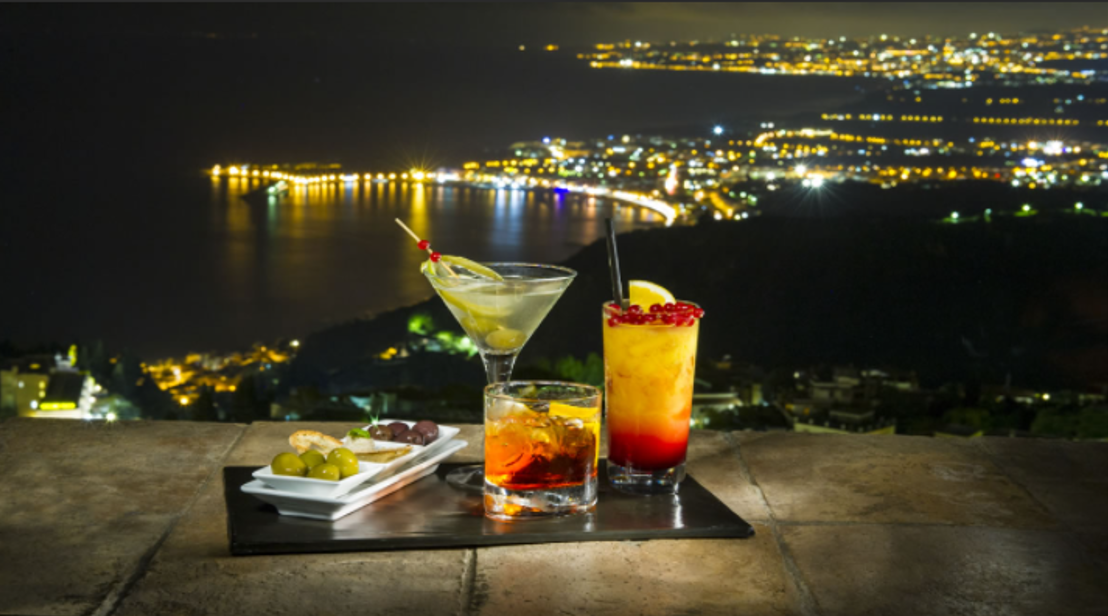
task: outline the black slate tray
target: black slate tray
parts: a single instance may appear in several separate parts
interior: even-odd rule
[[[592,514],[505,523],[484,518],[482,493],[457,489],[444,482],[447,473],[463,464],[441,464],[437,472],[334,522],[279,515],[274,507],[240,491],[240,487],[251,480],[255,467],[224,467],[224,481],[231,555],[346,552],[545,543],[673,538],[745,538],[753,535],[754,529],[690,476],[682,482],[679,495],[631,496],[610,489],[603,462],[600,466],[598,506]]]

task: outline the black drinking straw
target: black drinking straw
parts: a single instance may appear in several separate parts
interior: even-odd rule
[[[622,285],[615,233],[614,224],[611,218],[606,218],[607,236],[607,244],[612,285],[613,297],[616,305],[622,309],[623,303]]]

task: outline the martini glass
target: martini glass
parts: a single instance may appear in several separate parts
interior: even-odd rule
[[[489,384],[508,381],[520,351],[575,277],[577,272],[568,268],[550,265],[521,263],[488,263],[480,264],[498,273],[503,280],[496,280],[457,267],[447,271],[427,260],[421,270],[480,352]],[[483,465],[461,467],[447,475],[447,480],[454,485],[484,490]]]

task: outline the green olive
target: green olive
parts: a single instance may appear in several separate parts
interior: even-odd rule
[[[487,345],[500,350],[509,350],[518,348],[523,346],[526,341],[526,335],[520,331],[508,328],[502,328],[488,334],[485,339]]]
[[[302,461],[306,464],[309,469],[311,469],[326,462],[324,455],[320,452],[311,448],[310,450],[306,451],[299,456]]]
[[[271,464],[272,472],[277,475],[298,476],[302,477],[306,475],[308,471],[308,467],[302,459],[295,454],[290,452],[284,452],[277,455],[273,460]]]
[[[337,448],[330,453],[327,458],[327,463],[337,466],[343,478],[359,473],[359,468],[358,459],[352,451],[346,448]]]
[[[313,467],[308,473],[309,478],[319,479],[333,481],[339,481],[341,473],[338,467],[332,464],[323,463]]]

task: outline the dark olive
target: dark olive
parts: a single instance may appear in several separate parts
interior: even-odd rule
[[[419,445],[423,445],[425,442],[424,435],[414,430],[408,430],[397,436],[396,441],[399,442]]]
[[[380,425],[374,425],[369,430],[370,435],[374,440],[391,441],[394,439],[394,432],[386,426]]]
[[[409,426],[406,423],[397,421],[389,424],[388,427],[393,433],[394,437],[395,437],[408,430],[409,430]]]
[[[439,429],[436,423],[429,420],[423,420],[416,423],[411,429],[424,435],[425,439],[425,444],[429,444],[437,439],[439,434]]]

